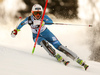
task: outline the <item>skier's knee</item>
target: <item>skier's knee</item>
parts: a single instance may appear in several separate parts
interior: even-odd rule
[[[43,41],[43,40],[47,41],[43,38],[42,37],[38,37],[37,44],[40,45],[42,45],[39,43]],[[36,37],[34,40],[35,43],[36,39]]]
[[[61,44],[58,40],[56,42],[55,40],[52,44],[57,50]]]

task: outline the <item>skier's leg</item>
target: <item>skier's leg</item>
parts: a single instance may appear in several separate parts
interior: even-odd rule
[[[59,54],[56,54],[56,52],[50,45],[46,40],[42,40],[40,43],[41,45],[49,54],[50,55],[54,57],[56,57],[56,58],[59,62],[64,61],[65,63],[65,65],[70,62],[66,62]]]
[[[84,63],[82,59],[81,59],[73,52],[67,48],[62,45],[58,47],[59,50],[68,56],[72,59],[76,61],[76,62],[82,66],[84,66],[85,70],[89,67],[88,65]]]
[[[58,40],[51,42],[51,44],[57,49],[62,52],[69,57],[75,61],[82,66],[84,66],[85,70],[88,68],[88,65],[83,62],[83,60],[78,57],[77,54],[76,54],[67,48],[62,45],[61,44]]]
[[[49,54],[50,55],[54,57],[60,62],[63,62],[66,66],[69,62],[70,61],[66,61],[62,58],[63,57],[58,54],[56,54],[55,50],[50,46],[46,39],[40,36],[38,38],[37,44],[42,46]],[[33,40],[35,41],[36,40],[36,36],[38,35],[34,34],[32,35],[34,35]]]
[[[66,55],[70,57],[71,59],[76,60],[78,59],[76,58],[79,58],[77,55],[66,47],[65,47],[62,45],[61,44],[58,48],[58,50],[62,52]]]

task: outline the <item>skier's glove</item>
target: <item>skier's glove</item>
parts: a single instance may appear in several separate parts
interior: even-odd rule
[[[11,36],[14,37],[17,35],[18,31],[20,31],[20,30],[16,28],[17,29],[15,29],[11,32]]]
[[[43,20],[42,26],[46,25],[45,24],[45,22]]]

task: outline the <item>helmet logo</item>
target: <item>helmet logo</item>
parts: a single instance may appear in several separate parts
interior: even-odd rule
[[[41,10],[41,8],[35,8],[35,10]]]

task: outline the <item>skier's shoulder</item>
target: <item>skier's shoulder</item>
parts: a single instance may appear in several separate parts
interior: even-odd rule
[[[27,16],[26,18],[28,21],[30,17],[31,19],[31,15],[29,16]]]
[[[49,18],[49,16],[48,15],[44,15],[44,18]]]
[[[21,22],[28,22],[28,20],[32,18],[32,15],[28,16]]]
[[[34,17],[35,16],[31,15],[27,17],[28,22],[29,20],[34,21]]]
[[[50,20],[48,21],[52,20],[48,15],[45,15],[44,18],[44,20]]]

